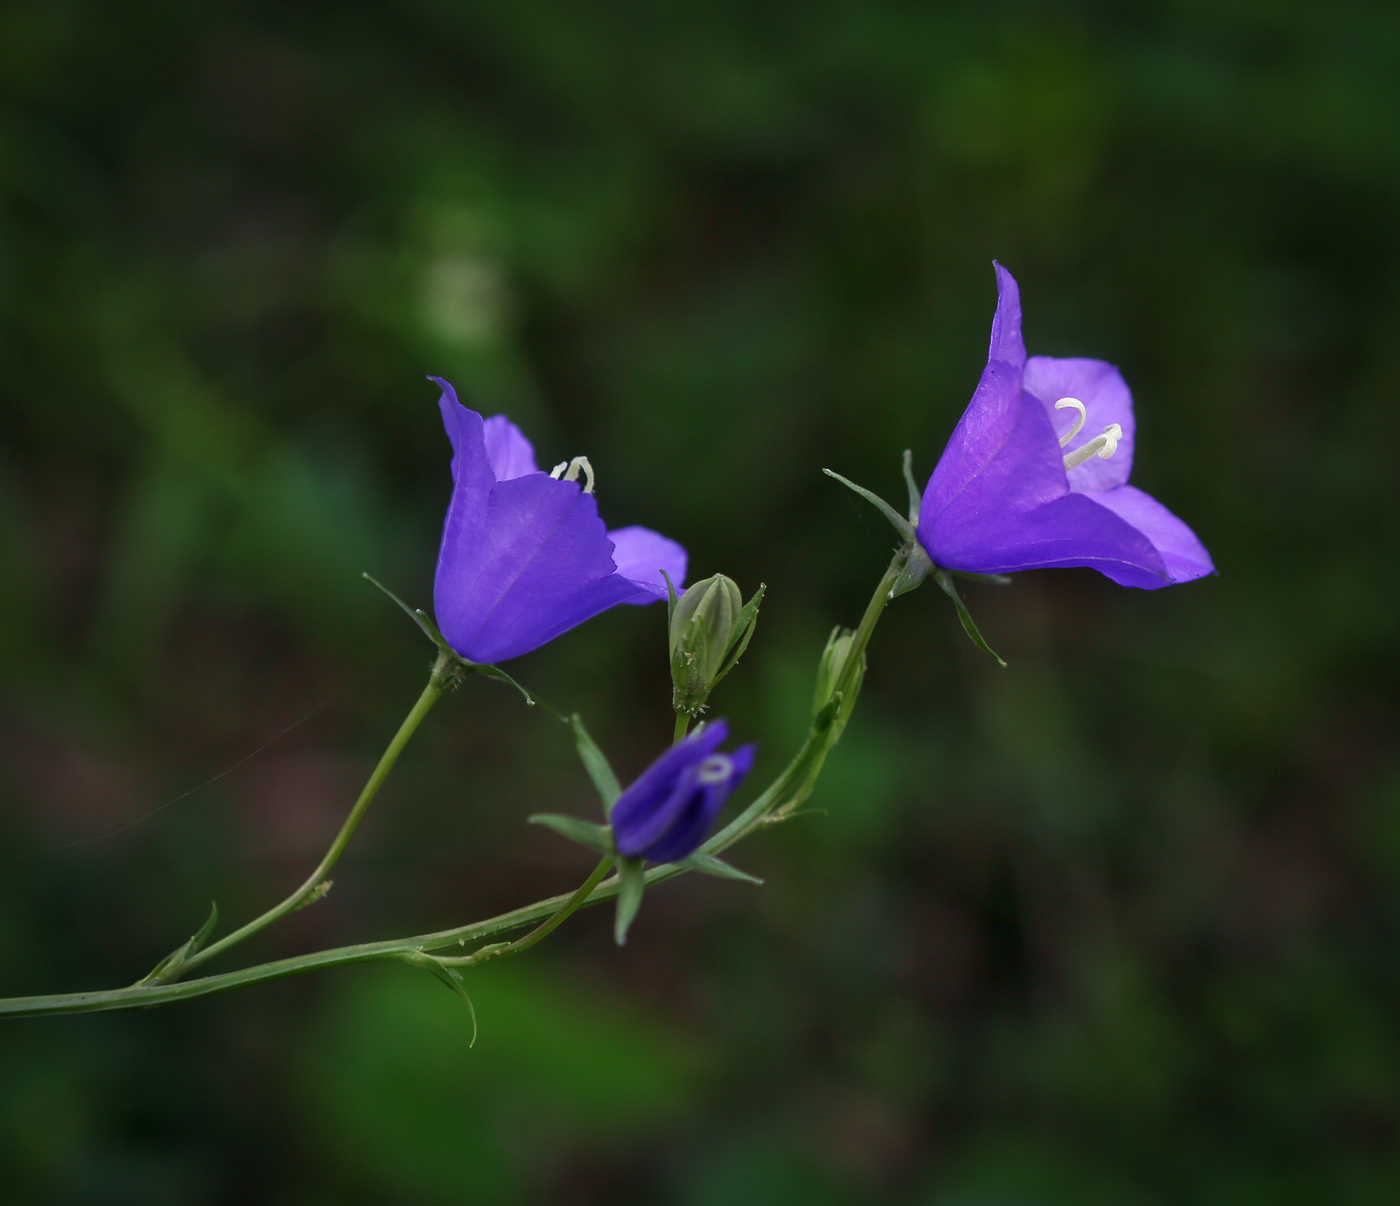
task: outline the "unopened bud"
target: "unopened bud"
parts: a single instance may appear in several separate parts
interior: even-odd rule
[[[719,574],[692,584],[678,601],[671,616],[670,631],[671,658],[675,708],[691,714],[699,710],[721,670],[744,606],[738,586],[727,576]]]
[[[854,631],[839,626],[833,629],[820,659],[813,703],[813,716],[820,714],[833,697],[846,667],[854,638]],[[858,691],[864,674],[864,653],[851,686],[853,692]]]
[[[712,688],[728,671],[742,653],[752,629],[763,588],[745,606],[737,585],[727,576],[721,574],[692,584],[675,604],[670,623],[670,644],[673,685],[673,705],[677,711],[692,717],[701,711]]]

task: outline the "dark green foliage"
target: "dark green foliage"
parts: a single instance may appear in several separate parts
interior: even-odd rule
[[[0,1027],[0,1178],[6,1203],[823,1202],[1380,1206],[1400,1185],[1400,809],[1395,332],[1400,325],[1400,13],[1381,3],[1099,3],[524,0],[260,4],[22,0],[0,9],[0,982],[12,994],[131,984],[186,938],[214,898],[228,927],[279,899],[312,867],[426,674],[433,649],[359,573],[426,608],[449,469],[428,372],[451,378],[468,404],[524,423],[546,464],[586,452],[612,523],[653,525],[690,547],[692,573],[769,583],[759,637],[710,702],[775,772],[809,721],[816,659],[833,624],[853,625],[892,548],[889,527],[820,468],[898,498],[902,449],[926,476],[983,368],[997,257],[1021,280],[1035,350],[1112,359],[1136,391],[1138,483],[1193,524],[1222,576],[1153,595],[1119,589],[1085,570],[958,585],[1005,671],[969,643],[940,591],[895,600],[870,650],[862,703],[805,814],[732,854],[765,888],[694,875],[653,889],[619,952],[608,906],[578,915],[515,968],[463,973],[482,1028],[475,1050],[463,1004],[409,968],[357,969],[155,1012]],[[336,874],[336,890],[246,950],[247,959],[454,925],[577,886],[592,857],[524,821],[530,813],[599,814],[565,726],[475,674],[429,718]],[[563,714],[578,710],[627,783],[672,737],[665,617],[661,606],[619,609],[506,670]]]

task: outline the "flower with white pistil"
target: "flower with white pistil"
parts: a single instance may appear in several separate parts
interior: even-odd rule
[[[592,465],[582,455],[560,464],[548,475],[538,469],[530,441],[504,415],[486,419],[459,404],[451,384],[431,377],[441,388],[440,409],[453,449],[453,491],[445,521],[434,586],[435,617],[444,639],[461,657],[476,663],[493,663],[524,654],[616,604],[647,604],[667,599],[666,574],[678,589],[684,582],[687,556],[680,544],[641,526],[608,531],[598,514]]]
[[[1153,589],[1214,573],[1210,555],[1189,527],[1149,495],[1127,484],[1133,458],[1135,429],[1131,395],[1118,369],[1102,360],[1027,356],[1022,339],[1019,291],[1012,274],[996,264],[999,292],[988,362],[978,386],[922,496],[917,526],[918,540],[936,567],[963,572],[1001,573],[1038,568],[1081,566],[1093,567],[1122,585]],[[1099,432],[1069,449],[1087,425]]]

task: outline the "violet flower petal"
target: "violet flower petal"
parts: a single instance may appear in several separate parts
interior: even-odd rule
[[[1109,510],[1143,534],[1154,546],[1162,558],[1171,584],[1191,581],[1215,572],[1213,561],[1202,543],[1187,525],[1153,497],[1132,486],[1124,485],[1116,489],[1089,495],[1093,502]]]
[[[537,465],[532,444],[512,421],[502,414],[484,420],[484,435],[487,455],[496,480],[503,481],[540,471]]]
[[[1076,409],[1054,410],[1056,401],[1071,396],[1085,405],[1088,418],[1079,432],[1060,451],[1068,455],[1098,435],[1109,425],[1117,423],[1122,432],[1113,455],[1106,460],[1096,456],[1068,471],[1069,489],[1082,492],[1109,490],[1125,484],[1130,476],[1134,454],[1135,426],[1131,393],[1118,368],[1104,361],[1084,358],[1058,358],[1035,356],[1026,360],[1023,388],[1041,402],[1050,418],[1058,441],[1079,418]]]
[[[617,573],[632,582],[638,590],[624,601],[641,605],[669,598],[666,583],[661,574],[664,569],[679,594],[683,590],[688,560],[686,550],[677,542],[644,527],[630,526],[608,532],[608,537],[613,543],[613,557]]]
[[[924,493],[921,512],[935,518],[996,457],[1015,427],[1021,404],[1022,372],[1026,357],[1021,335],[1021,310],[1018,287],[1012,275],[998,264],[994,264],[998,283],[998,302],[993,322],[988,363],[969,404],[956,427]]]

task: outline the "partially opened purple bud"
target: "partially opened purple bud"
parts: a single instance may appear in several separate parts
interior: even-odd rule
[[[504,415],[486,419],[459,404],[451,384],[431,377],[441,388],[440,409],[454,452],[451,469],[455,484],[445,521],[434,586],[436,621],[445,640],[463,659],[491,664],[525,654],[618,603],[647,604],[668,598],[665,573],[678,588],[684,581],[688,556],[680,544],[646,528],[630,527],[608,532],[598,515],[591,464],[580,456],[546,474],[537,468],[531,443]]]
[[[923,494],[917,527],[919,541],[937,567],[964,572],[1001,573],[1037,568],[1083,566],[1094,568],[1122,585],[1153,589],[1214,573],[1212,558],[1190,528],[1152,497],[1126,483],[1131,471],[1135,433],[1131,394],[1117,368],[1101,360],[1027,357],[1022,339],[1019,289],[1011,273],[997,264],[999,295],[988,362],[977,388]]]
[[[617,852],[624,857],[670,863],[688,857],[704,840],[728,797],[751,769],[756,746],[748,745],[726,754],[717,749],[728,737],[728,726],[722,718],[703,725],[662,754],[619,796],[610,813]]]

